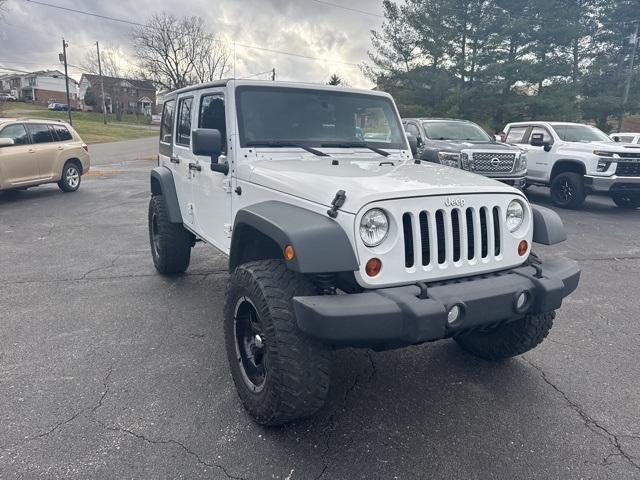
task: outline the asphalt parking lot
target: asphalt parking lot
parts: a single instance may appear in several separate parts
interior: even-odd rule
[[[640,479],[640,274],[640,211],[617,210],[608,199],[590,198],[583,211],[560,211],[570,238],[560,246],[537,250],[543,255],[566,255],[579,261],[584,271],[579,289],[564,304],[549,338],[532,353],[493,365],[462,353],[451,340],[381,354],[357,349],[335,352],[330,395],[326,406],[316,417],[274,430],[257,427],[242,409],[229,376],[222,337],[221,310],[227,276],[225,259],[200,243],[195,249],[188,274],[167,279],[156,274],[151,261],[147,236],[148,170],[153,166],[154,138],[113,145],[91,146],[95,168],[76,194],[62,194],[55,184],[0,196],[0,478],[80,478],[387,479]],[[547,191],[535,189],[528,194],[534,203],[549,204]]]

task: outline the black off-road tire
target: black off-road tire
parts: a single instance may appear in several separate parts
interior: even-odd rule
[[[331,355],[329,348],[303,334],[297,326],[291,298],[297,295],[316,295],[315,287],[303,276],[287,269],[282,260],[266,260],[252,262],[238,266],[229,279],[224,312],[224,330],[225,342],[231,374],[242,404],[258,424],[269,426],[279,425],[314,414],[323,406],[329,388]],[[260,333],[264,339],[262,354],[265,367],[259,385],[252,383],[243,362],[238,332],[240,323],[238,312],[248,302],[254,307],[260,328]]]
[[[582,175],[574,172],[564,172],[555,176],[552,181],[550,187],[551,197],[554,204],[560,208],[575,209],[580,208],[583,204],[586,197]]]
[[[543,314],[528,316],[521,319],[504,324],[488,332],[477,331],[467,333],[454,337],[458,345],[464,350],[478,357],[492,361],[505,359],[522,354],[534,348],[542,342],[552,327],[556,312],[552,311]]]
[[[193,244],[193,236],[180,224],[170,223],[165,202],[163,195],[153,195],[149,203],[148,220],[150,247],[155,267],[159,273],[166,274],[182,273],[188,268],[190,261],[191,248]]]
[[[76,161],[67,161],[63,167],[61,179],[57,184],[63,192],[75,192],[79,188],[81,181],[82,169]]]
[[[620,208],[629,209],[637,209],[640,205],[640,194],[634,193],[619,193],[612,195],[612,199],[616,205]]]

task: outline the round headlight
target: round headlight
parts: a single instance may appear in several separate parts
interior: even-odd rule
[[[359,229],[361,238],[365,245],[369,247],[374,247],[379,245],[384,241],[388,234],[389,230],[389,220],[387,214],[381,209],[374,208],[366,212],[361,219]]]
[[[517,200],[512,200],[508,206],[506,214],[506,225],[510,232],[514,232],[516,230],[522,225],[524,218],[524,208],[521,202]]]

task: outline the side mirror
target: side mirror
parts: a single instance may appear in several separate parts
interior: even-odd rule
[[[416,155],[418,150],[418,139],[410,133],[406,132],[406,136],[409,143],[410,149],[413,155]]]
[[[16,145],[13,139],[9,138],[0,138],[0,147],[4,147]]]
[[[616,136],[613,136],[612,138],[614,142],[620,142],[620,137]]]
[[[227,175],[229,170],[228,164],[220,164],[218,160],[222,152],[222,140],[220,131],[216,129],[207,129],[201,128],[192,130],[192,136],[191,141],[193,155],[211,156],[211,170],[217,172]]]

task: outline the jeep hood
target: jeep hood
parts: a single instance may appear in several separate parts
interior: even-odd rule
[[[355,213],[366,204],[374,201],[397,198],[478,193],[519,193],[516,189],[494,180],[458,169],[426,162],[415,164],[413,160],[391,160],[380,157],[352,160],[340,158],[338,165],[332,165],[332,157],[315,159],[275,160],[260,160],[253,163],[249,181],[256,184],[317,203],[329,206],[338,190],[344,190],[346,194],[346,202],[340,210],[351,213]],[[394,165],[385,164],[380,162],[393,162]]]

